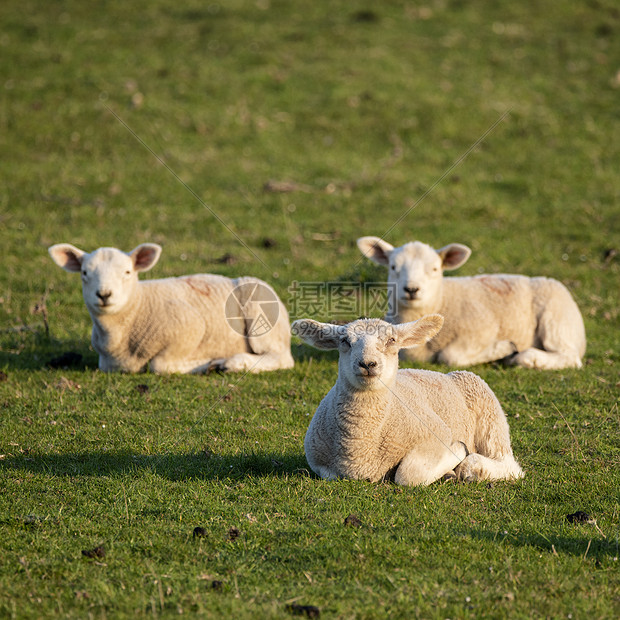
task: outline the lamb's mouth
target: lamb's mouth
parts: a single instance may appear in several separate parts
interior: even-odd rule
[[[379,373],[368,375],[356,374],[356,380],[355,382],[357,389],[366,390],[374,390],[381,387],[382,385],[381,379]]]
[[[99,301],[97,304],[96,309],[99,314],[103,314],[107,313],[114,308],[114,303],[107,301]]]
[[[368,371],[357,373],[358,378],[364,381],[369,382],[375,379],[379,378],[380,374],[378,371],[374,370],[368,370]]]

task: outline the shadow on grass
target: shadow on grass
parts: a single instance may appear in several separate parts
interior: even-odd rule
[[[562,536],[551,534],[546,536],[538,532],[510,534],[502,534],[480,530],[472,530],[470,534],[472,538],[497,544],[510,545],[516,547],[531,548],[557,555],[568,554],[596,560],[604,556],[615,557],[620,556],[620,542],[617,538],[611,539],[606,539],[589,524],[582,524],[574,526],[579,529],[577,537]]]
[[[313,476],[302,454],[277,454],[273,453],[224,456],[204,453],[144,455],[125,452],[112,452],[94,453],[32,455],[12,457],[0,461],[0,470],[71,477],[82,476],[118,476],[146,472],[175,481],[194,479],[239,479],[247,477],[270,477]]]
[[[66,341],[46,341],[44,345],[40,345],[16,348],[15,352],[0,350],[0,369],[13,370],[27,370],[31,371],[54,370],[98,371],[98,354],[94,353],[84,342]],[[334,351],[320,351],[308,345],[293,342],[291,348],[292,355],[297,362],[307,361],[312,358],[319,359],[329,359],[333,361],[338,360],[338,353]]]
[[[9,370],[75,370],[79,371],[94,370],[98,369],[98,355],[90,349],[87,342],[75,340],[61,341],[35,332],[34,336],[27,332],[23,334],[18,331],[14,334],[4,330],[0,335],[0,367]]]

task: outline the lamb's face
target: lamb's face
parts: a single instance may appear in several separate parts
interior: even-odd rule
[[[368,236],[357,239],[358,247],[363,254],[375,262],[388,267],[388,282],[397,306],[401,308],[412,308],[424,312],[429,312],[437,309],[441,293],[443,270],[455,269],[465,263],[472,252],[468,247],[460,244],[450,244],[438,250],[418,241],[408,243],[398,248],[377,237]],[[390,300],[390,314],[394,314],[395,308],[392,300]]]
[[[83,297],[90,312],[97,315],[106,315],[120,313],[127,305],[138,285],[138,272],[149,270],[159,259],[161,249],[160,245],[149,243],[142,244],[127,254],[115,248],[103,247],[89,254],[70,244],[62,243],[50,247],[49,252],[55,263],[68,272],[81,272]]]
[[[114,248],[100,248],[92,253],[84,255],[81,266],[82,289],[85,302],[88,308],[97,315],[120,313],[127,304],[134,292],[138,282],[138,274],[134,267],[132,258],[127,254]]]
[[[419,242],[411,242],[393,250],[389,255],[388,276],[388,283],[392,286],[395,293],[398,305],[407,308],[422,308],[430,306],[439,297],[443,273],[442,260],[439,254],[429,245]]]
[[[390,324],[378,319],[361,319],[343,326],[319,322],[311,319],[300,319],[292,323],[291,332],[316,348],[325,350],[338,349],[340,354],[339,361],[339,381],[344,380],[353,390],[377,390],[390,387],[398,370],[398,353],[399,349],[422,345],[435,336],[443,324],[443,317],[437,314],[432,314],[415,321],[399,324]]]
[[[339,338],[339,374],[356,389],[367,390],[380,389],[384,388],[392,383],[398,369],[398,352],[401,347],[396,329],[386,322],[374,319],[362,319],[349,324],[342,329]]]

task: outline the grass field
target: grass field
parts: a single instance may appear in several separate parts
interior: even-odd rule
[[[297,614],[327,618],[614,618],[620,615],[620,419],[619,411],[620,155],[620,11],[615,0],[513,2],[447,0],[364,2],[111,0],[106,2],[4,0],[0,17],[0,370],[0,618],[130,618],[174,616],[284,618]],[[527,474],[519,483],[437,484],[424,488],[318,479],[307,470],[302,440],[311,416],[336,376],[335,358],[294,342],[295,369],[254,376],[107,375],[99,372],[78,279],[54,266],[46,250],[52,243],[69,242],[88,250],[109,244],[127,250],[149,240],[163,245],[163,257],[147,278],[202,272],[259,276],[272,284],[292,311],[291,282],[381,282],[386,274],[360,256],[354,240],[361,235],[380,235],[396,245],[417,238],[438,247],[453,241],[468,244],[474,255],[458,273],[507,272],[553,276],[568,285],[584,315],[589,344],[583,370],[539,372],[488,365],[473,368],[492,386],[508,414],[515,453]],[[69,368],[52,368],[49,361],[70,351],[83,357]],[[335,318],[326,301],[312,313],[315,319]],[[569,523],[566,515],[586,511],[592,523]],[[358,516],[360,528],[343,525],[349,514]]]

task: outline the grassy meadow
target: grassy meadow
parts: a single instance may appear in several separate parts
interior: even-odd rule
[[[620,11],[615,0],[547,0],[506,3],[487,0],[362,1],[234,0],[225,2],[4,0],[0,14],[0,556],[0,618],[133,618],[178,616],[256,618],[612,618],[620,616],[620,319]],[[515,454],[527,475],[516,483],[436,484],[423,488],[318,479],[308,470],[302,441],[312,413],[337,376],[336,357],[293,342],[295,369],[257,375],[174,376],[103,374],[98,369],[78,277],[53,265],[46,248],[65,241],[89,251],[104,245],[128,250],[148,240],[163,245],[162,259],[145,278],[204,272],[259,276],[273,285],[295,318],[305,317],[289,290],[293,283],[342,282],[349,286],[385,280],[386,272],[361,257],[354,242],[361,235],[379,235],[395,245],[417,238],[438,247],[454,241],[468,244],[474,254],[457,273],[505,272],[556,277],[569,287],[585,318],[588,346],[583,370],[530,371],[491,364],[473,368],[495,391],[508,415]],[[342,320],[322,297],[311,317]],[[570,523],[566,516],[584,510],[590,522]],[[351,513],[360,527],[343,524]]]

